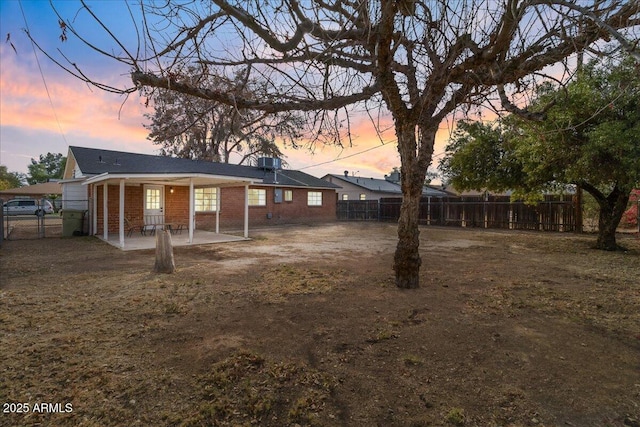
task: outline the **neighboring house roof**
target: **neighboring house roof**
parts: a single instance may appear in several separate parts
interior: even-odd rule
[[[132,153],[73,146],[69,148],[69,153],[72,160],[69,165],[75,164],[83,176],[89,177],[107,174],[114,175],[134,175],[138,176],[165,174],[199,174],[250,179],[259,184],[319,188],[338,188],[338,186],[299,171],[291,170],[279,170],[275,172],[257,167],[178,158],[163,156]],[[65,170],[65,178],[74,178],[69,173]]]
[[[372,192],[389,193],[389,195],[402,195],[401,187],[398,183],[384,179],[333,174],[329,174],[322,178],[325,178],[329,176],[360,187]],[[431,186],[425,186],[423,189],[423,196],[446,196],[450,195],[446,191],[440,190]]]
[[[42,183],[26,186],[0,191],[0,195],[25,196],[35,196],[53,194],[62,194],[62,188],[60,182],[45,182],[47,183]]]
[[[333,178],[338,179],[363,188],[370,191],[379,192],[398,194],[401,194],[401,190],[398,184],[382,179],[353,176],[340,175],[334,174],[329,174],[324,177],[329,176]]]

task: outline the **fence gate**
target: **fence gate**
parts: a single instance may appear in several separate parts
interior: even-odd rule
[[[23,212],[18,212],[10,207],[4,208],[5,201],[0,200],[3,207],[0,217],[2,220],[2,225],[0,229],[2,233],[2,239],[7,240],[19,240],[36,239],[48,237],[60,237],[62,234],[62,220],[58,212],[44,214],[43,208],[48,201],[44,199],[36,200],[35,205],[25,208]],[[25,198],[24,203],[34,200]],[[20,199],[14,199],[11,201],[20,201]]]

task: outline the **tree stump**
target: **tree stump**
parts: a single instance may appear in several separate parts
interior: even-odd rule
[[[154,269],[153,271],[157,273],[173,273],[175,270],[175,266],[172,243],[170,232],[167,230],[156,232],[156,257]]]

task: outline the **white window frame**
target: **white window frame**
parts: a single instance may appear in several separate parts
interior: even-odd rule
[[[284,190],[284,200],[285,202],[289,202],[293,201],[293,191],[291,190]]]
[[[145,210],[158,210],[162,209],[162,188],[148,188],[145,192]]]
[[[308,191],[307,204],[309,206],[322,206],[322,192],[320,191]]]
[[[266,189],[248,188],[248,206],[266,206]]]
[[[195,188],[194,190],[195,212],[215,212],[217,209],[217,188],[213,187],[205,187],[201,188]]]

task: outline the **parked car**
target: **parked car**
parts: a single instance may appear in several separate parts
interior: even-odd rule
[[[31,215],[33,214],[38,215],[51,214],[55,211],[52,204],[49,200],[44,200],[44,205],[40,200],[32,199],[23,199],[13,199],[3,204],[3,210],[5,215]]]

